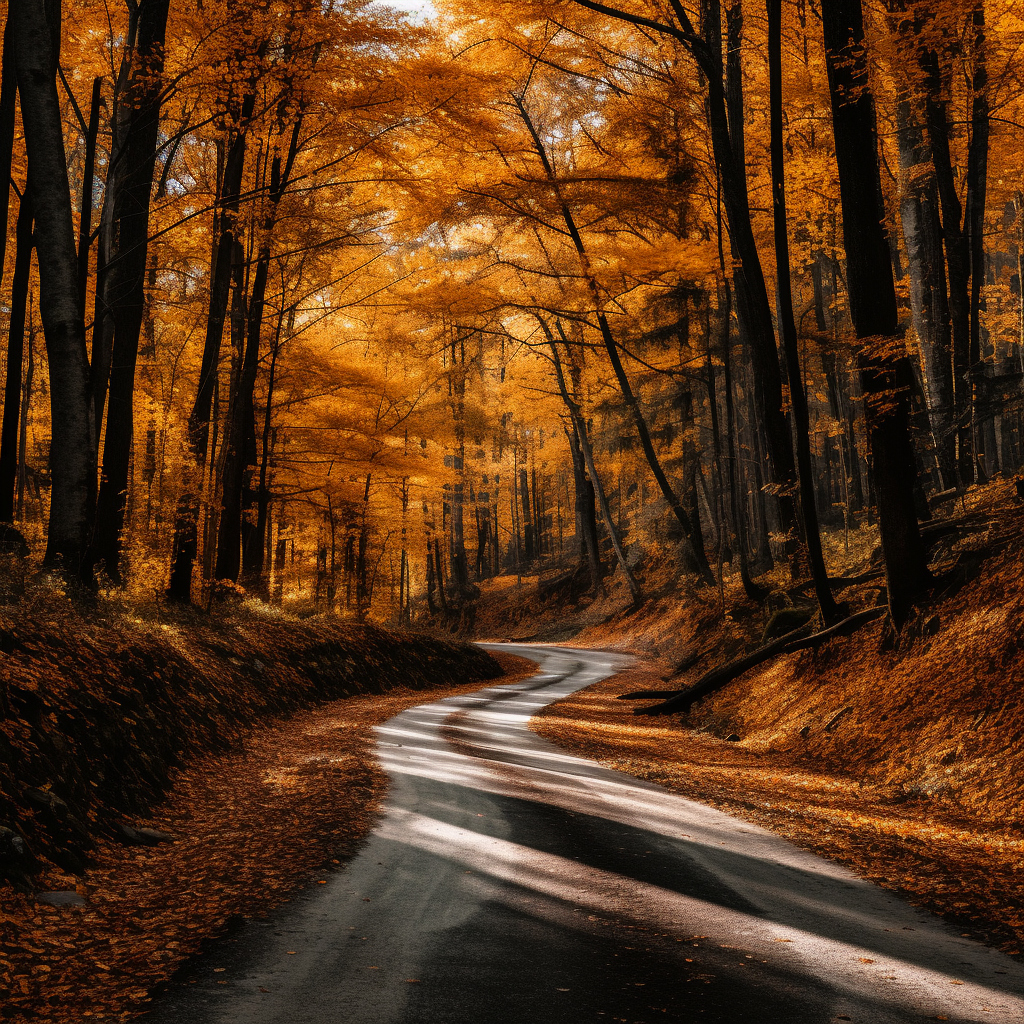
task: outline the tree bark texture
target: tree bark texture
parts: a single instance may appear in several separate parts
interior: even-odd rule
[[[145,0],[140,5],[136,45],[131,76],[123,101],[127,109],[123,164],[113,208],[115,247],[106,268],[107,280],[106,306],[113,325],[113,336],[101,481],[97,502],[96,526],[91,556],[95,563],[103,562],[108,575],[116,582],[121,582],[120,561],[133,446],[135,373],[144,311],[150,211],[158,139],[165,35],[170,0]]]
[[[861,0],[823,0],[822,12],[837,161],[839,170],[849,299],[855,333],[863,344],[858,358],[864,395],[869,448],[888,589],[889,610],[896,629],[901,626],[929,578],[914,505],[915,464],[909,429],[909,366],[899,325],[895,289],[884,226],[884,212],[878,199],[878,167],[875,114],[864,51]]]
[[[54,34],[59,38],[59,7],[56,13],[57,24],[48,23],[44,4],[19,2],[8,9],[13,29],[12,39],[28,157],[28,189],[36,219],[35,237],[40,279],[40,304],[50,375],[51,417],[51,504],[45,564],[60,567],[69,576],[81,575],[92,524],[96,447],[89,398],[89,376],[84,324],[78,288],[78,265],[60,106],[56,85],[56,52],[53,44]]]
[[[897,117],[901,183],[900,214],[907,253],[910,282],[911,313],[920,351],[923,380],[931,428],[944,489],[956,485],[956,433],[952,363],[952,338],[937,184],[923,130],[914,121],[914,111],[908,98],[902,96],[897,104]]]
[[[777,274],[777,314],[790,387],[790,394],[799,476],[800,504],[812,577],[823,622],[827,625],[840,615],[832,595],[822,552],[814,489],[814,474],[811,456],[809,413],[799,360],[797,332],[793,310],[785,194],[784,146],[782,116],[782,15],[781,0],[767,0],[770,113],[770,139],[774,233]]]
[[[5,24],[3,43],[2,66],[0,73],[0,187],[3,199],[0,207],[0,280],[2,284],[7,244],[7,232],[9,217],[10,186],[14,147],[17,99],[17,77],[13,37],[14,33],[14,22],[9,14]]]
[[[22,400],[22,371],[24,355],[24,341],[33,244],[33,213],[30,197],[24,194],[21,201],[16,228],[16,253],[11,296],[3,416],[0,428],[0,522],[13,522],[15,517],[15,494],[19,464],[19,423]]]
[[[188,433],[191,450],[201,475],[207,461],[210,424],[222,341],[238,244],[238,215],[247,141],[247,130],[255,105],[255,89],[253,85],[245,93],[235,113],[233,130],[229,134],[214,229],[217,235],[211,261],[210,292],[205,339],[196,398],[189,416]],[[175,524],[175,541],[168,596],[173,601],[188,603],[191,598],[192,573],[197,554],[198,498],[194,493],[184,493],[180,501]]]

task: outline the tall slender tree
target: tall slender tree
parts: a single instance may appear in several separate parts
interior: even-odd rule
[[[865,51],[861,0],[823,0],[822,9],[826,57],[843,215],[843,233],[851,316],[861,347],[858,359],[866,410],[869,449],[887,581],[890,616],[897,629],[902,626],[929,579],[926,556],[915,511],[914,485],[916,470],[909,429],[909,393],[910,371],[899,323],[895,287],[880,195],[876,119]]]
[[[90,555],[94,562],[102,561],[111,579],[121,582],[120,561],[134,433],[134,410],[136,366],[144,311],[151,195],[153,189],[160,116],[165,39],[169,0],[142,0],[139,4],[137,38],[130,76],[125,96],[126,120],[122,173],[118,175],[113,214],[115,245],[105,269],[107,276],[106,308],[113,325],[108,407],[95,531]]]
[[[51,501],[45,563],[77,579],[83,572],[92,525],[95,488],[96,445],[89,396],[89,377],[84,321],[78,287],[78,269],[70,188],[56,78],[60,32],[60,6],[56,3],[16,3],[8,11],[28,159],[28,193],[35,217],[35,241],[40,275],[40,306],[49,367],[51,406]]]

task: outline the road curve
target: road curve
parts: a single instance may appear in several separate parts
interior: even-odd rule
[[[392,781],[382,819],[359,854],[327,883],[213,946],[154,1006],[149,1024],[581,1024],[585,1022],[832,1022],[980,1021],[1024,1024],[1024,970],[1008,957],[956,935],[935,917],[758,827],[645,782],[569,755],[529,731],[527,721],[539,708],[610,675],[628,660],[622,655],[554,647],[500,645],[539,663],[540,673],[518,684],[498,686],[407,710],[378,728],[378,754]]]

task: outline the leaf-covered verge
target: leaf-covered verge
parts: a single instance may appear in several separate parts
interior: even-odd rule
[[[75,887],[87,902],[81,906],[53,907],[8,889],[0,890],[0,987],[5,992],[4,1019],[62,1024],[123,1021],[144,1012],[150,995],[168,985],[189,985],[193,980],[190,956],[205,948],[204,939],[227,931],[221,942],[233,942],[240,928],[257,927],[268,910],[327,880],[369,831],[385,791],[386,775],[372,762],[372,727],[408,707],[459,692],[460,683],[417,691],[401,686],[382,694],[361,694],[259,722],[240,750],[199,756],[172,774],[173,785],[164,801],[135,823],[170,832],[175,841],[152,847],[127,847],[110,839],[99,842],[84,878],[74,878],[50,868],[37,881],[53,890]],[[506,655],[497,655],[511,680],[532,673],[534,666]]]
[[[615,699],[632,691],[686,686],[757,639],[761,621],[734,622],[712,614],[713,599],[674,605],[587,629],[574,643],[631,645],[640,654],[657,645],[672,661],[650,662],[551,706],[532,722],[536,731],[573,751],[664,785],[769,827],[948,917],[965,931],[1017,953],[1024,953],[1024,830],[1019,823],[1024,794],[1024,663],[1020,622],[1024,614],[1022,512],[1004,483],[973,495],[963,511],[975,526],[932,564],[943,582],[895,645],[879,621],[813,651],[788,655],[751,670],[683,715],[644,719],[632,713],[646,702]],[[689,650],[701,655],[685,672],[672,675]],[[942,567],[959,560],[960,570],[942,578]]]
[[[166,978],[209,936],[283,901],[299,884],[314,884],[353,850],[371,825],[386,779],[370,757],[371,727],[407,707],[500,674],[502,667],[478,649],[425,637],[339,623],[270,621],[264,618],[140,620],[122,612],[83,619],[57,598],[42,596],[6,627],[12,649],[0,663],[5,696],[29,693],[49,710],[30,721],[6,715],[1,724],[18,759],[4,762],[4,798],[37,861],[32,894],[0,884],[0,984],[3,1019],[60,1022],[124,1019],[139,1011],[152,987]],[[49,828],[46,815],[9,795],[29,782],[63,801],[85,835]],[[172,839],[154,846],[125,845],[118,824],[157,830]],[[37,897],[55,891],[82,905],[51,906]],[[90,860],[84,874],[70,873],[68,855]]]
[[[69,872],[81,871],[97,838],[115,833],[125,817],[143,813],[167,790],[171,770],[199,753],[229,749],[241,741],[256,721],[318,702],[364,693],[381,693],[399,686],[415,689],[495,677],[500,671],[496,663],[480,649],[432,637],[322,619],[297,622],[257,613],[224,618],[185,613],[143,616],[115,606],[80,616],[64,598],[42,589],[31,601],[0,617],[0,824],[21,836],[26,854],[21,857],[7,832],[0,868],[14,884],[23,884],[32,858],[45,858]]]

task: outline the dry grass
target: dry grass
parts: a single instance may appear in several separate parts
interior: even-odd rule
[[[132,822],[169,832],[176,841],[147,849],[104,843],[95,851],[95,863],[81,880],[53,870],[39,880],[40,888],[75,889],[89,901],[85,907],[54,908],[7,889],[0,890],[0,987],[6,994],[1,1015],[7,1020],[72,1024],[91,1019],[116,1020],[131,1018],[143,1009],[151,989],[200,948],[202,940],[225,929],[234,918],[263,914],[299,888],[316,884],[356,850],[371,826],[385,792],[386,776],[371,760],[372,727],[411,706],[465,691],[451,685],[432,690],[399,690],[338,700],[257,727],[243,752],[200,758],[175,775],[171,794],[148,818]],[[511,681],[533,672],[534,665],[510,656],[498,656]]]

